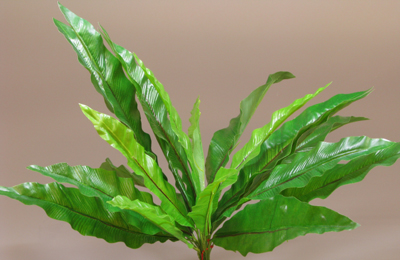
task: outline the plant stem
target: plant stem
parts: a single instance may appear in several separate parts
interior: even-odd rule
[[[201,234],[200,235],[198,242],[199,250],[197,253],[198,253],[199,260],[208,260],[212,259],[210,257],[211,251],[213,247],[212,243],[209,238],[210,237],[205,235]]]

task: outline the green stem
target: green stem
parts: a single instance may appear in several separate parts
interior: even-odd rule
[[[200,260],[209,260],[211,259],[210,256],[213,245],[211,241],[209,240],[210,236],[207,236],[203,234],[200,234],[200,236],[198,240],[198,248],[199,250],[197,251],[199,259]]]

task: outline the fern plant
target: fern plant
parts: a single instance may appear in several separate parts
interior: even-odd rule
[[[72,228],[84,235],[99,237],[110,243],[123,242],[129,247],[135,249],[146,243],[181,241],[196,251],[199,259],[210,259],[210,254],[214,245],[239,252],[245,257],[249,252],[261,253],[270,251],[285,241],[310,233],[351,230],[359,225],[346,217],[328,208],[310,205],[310,201],[316,198],[326,198],[337,188],[343,185],[361,181],[372,168],[378,165],[390,166],[400,157],[400,143],[360,136],[346,137],[335,143],[324,142],[325,137],[331,132],[350,123],[367,119],[362,117],[345,117],[336,115],[340,110],[369,94],[371,90],[347,94],[339,94],[326,101],[309,107],[291,121],[284,121],[327,87],[320,88],[313,94],[309,94],[274,112],[269,123],[253,132],[249,141],[233,155],[229,166],[228,161],[250,119],[271,85],[294,77],[290,72],[279,72],[269,75],[267,82],[241,101],[239,115],[229,121],[229,127],[216,131],[208,148],[208,156],[204,157],[199,124],[199,98],[195,103],[189,120],[191,124],[186,134],[182,129],[181,119],[163,86],[136,55],[113,42],[104,28],[99,32],[87,21],[79,17],[60,4],[59,6],[69,25],[56,20],[55,24],[77,53],[79,62],[90,72],[92,82],[96,90],[102,95],[109,110],[116,118],[103,114],[84,105],[80,105],[85,116],[90,120],[101,137],[125,156],[130,170],[124,166],[116,167],[108,158],[98,169],[85,166],[72,166],[62,163],[44,167],[34,165],[27,167],[57,181],[44,185],[37,183],[26,183],[11,187],[0,187],[0,194],[18,200],[27,205],[36,205],[44,209],[49,217],[70,223]],[[157,155],[152,151],[150,136],[142,130],[141,117],[136,99],[140,104],[167,161],[175,182],[175,187],[171,185],[163,171],[157,164]],[[78,188],[67,188],[60,183],[72,184]],[[161,201],[160,205],[153,202],[153,194]],[[254,199],[259,202],[244,205]],[[104,40],[108,43],[109,49],[104,45]]]

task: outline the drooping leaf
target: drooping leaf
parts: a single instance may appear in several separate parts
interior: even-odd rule
[[[118,177],[127,178],[132,178],[132,179],[134,182],[134,184],[140,186],[145,187],[144,182],[144,180],[142,176],[138,175],[133,172],[129,171],[124,165],[120,165],[119,167],[114,166],[110,159],[108,158],[107,157],[105,162],[101,164],[100,168],[110,171],[115,171]]]
[[[54,219],[70,223],[71,227],[83,235],[88,236],[92,236],[103,239],[110,243],[123,242],[130,248],[138,248],[145,243],[164,242],[169,239],[174,240],[176,239],[168,234],[161,234],[149,235],[126,223],[126,220],[121,213],[108,211],[101,199],[94,197],[87,197],[81,194],[78,189],[72,188],[67,188],[60,184],[56,183],[52,183],[44,185],[36,183],[25,183],[10,188],[0,186],[0,195],[4,195],[17,200],[27,205],[36,205],[44,209],[48,216]]]
[[[346,94],[339,94],[324,102],[311,106],[306,109],[297,117],[285,123],[278,129],[261,145],[259,154],[254,158],[241,170],[237,181],[223,196],[219,207],[213,220],[221,218],[222,213],[231,208],[230,212],[233,212],[233,208],[247,191],[252,183],[255,177],[259,175],[264,175],[268,176],[273,169],[285,158],[295,152],[297,142],[303,140],[313,133],[319,126],[330,120],[332,115],[356,101],[367,96],[372,90],[365,91]],[[331,126],[327,123],[328,128]],[[230,215],[228,212],[226,215]]]
[[[137,200],[133,201],[124,196],[117,196],[113,199],[114,200],[107,202],[115,207],[128,210],[135,212],[139,214],[166,232],[174,236],[183,242],[187,244],[189,248],[193,248],[193,245],[188,242],[184,236],[181,230],[177,228],[174,224],[174,219],[162,211],[160,207],[153,205]]]
[[[64,15],[70,26],[68,26],[54,18],[54,23],[69,42],[77,54],[79,62],[91,73],[91,80],[97,90],[104,98],[108,108],[126,125],[133,131],[135,138],[145,149],[147,153],[156,159],[156,157],[151,151],[151,140],[149,135],[142,130],[140,114],[135,98],[135,88],[125,76],[120,62],[105,47],[101,36],[89,22],[79,17],[63,6],[59,4],[60,9]]]
[[[159,85],[154,85],[146,75],[146,72],[135,63],[140,61],[135,54],[112,42],[106,30],[102,28],[104,37],[121,63],[130,82],[135,86],[137,95],[152,129],[169,164],[169,168],[173,174],[176,181],[176,186],[182,194],[189,208],[195,204],[196,190],[187,162],[191,158],[187,153],[188,151],[184,149],[189,142],[182,136],[178,136],[177,133],[180,125],[177,113],[174,116],[175,122],[170,122],[168,115],[169,109],[175,111],[170,102],[168,104],[172,107],[167,107],[164,102],[168,103],[170,97],[166,97],[165,92],[160,90]],[[182,177],[179,175],[178,171],[181,171]]]
[[[191,112],[191,116],[189,120],[191,124],[188,130],[188,135],[192,142],[193,157],[194,167],[198,170],[192,172],[194,183],[200,186],[196,190],[198,191],[198,195],[205,187],[205,167],[204,154],[202,142],[200,129],[199,122],[201,113],[199,107],[200,103],[200,99],[198,98],[195,103],[193,108]]]
[[[200,230],[204,234],[211,234],[211,216],[215,211],[217,207],[219,198],[223,189],[235,182],[237,178],[237,170],[233,169],[228,169],[221,167],[217,173],[216,177],[213,183],[210,183],[200,194],[197,201],[196,205],[192,208],[192,212],[188,214],[194,221],[196,225],[196,228]]]
[[[84,105],[80,105],[83,112],[93,124],[99,135],[113,147],[120,151],[128,160],[128,164],[136,173],[144,178],[145,186],[157,196],[162,202],[161,206],[163,210],[174,218],[180,225],[192,227],[191,221],[187,216],[187,211],[184,205],[177,198],[175,188],[170,184],[164,180],[162,171],[154,159],[146,154],[143,147],[135,140],[131,132],[131,130],[117,120],[107,115],[98,112]]]
[[[370,154],[356,158],[345,164],[339,164],[327,171],[321,176],[312,178],[308,184],[304,187],[298,188],[289,188],[281,192],[284,196],[292,196],[304,202],[308,202],[316,198],[325,199],[335,190],[339,187],[344,185],[358,182],[364,179],[364,178],[373,167],[381,165],[384,166],[392,166],[400,156],[400,143],[393,143],[391,146]]]
[[[139,200],[154,205],[152,195],[146,192],[140,191],[135,187],[132,178],[122,178],[118,177],[115,171],[109,171],[102,169],[94,169],[87,166],[74,166],[72,167],[65,163],[61,163],[44,167],[33,165],[27,168],[52,178],[58,182],[72,184],[79,188],[80,192],[84,195],[90,197],[98,197],[105,203],[110,200],[119,195],[127,196],[130,200]],[[140,215],[134,212],[121,212],[125,219],[129,219],[130,224],[136,227],[144,233],[152,235],[161,231],[159,228],[153,225]],[[104,204],[107,210],[114,212],[116,209],[108,204]]]
[[[338,143],[332,143],[322,142],[310,151],[302,153],[297,153],[291,163],[279,165],[274,169],[268,179],[259,183],[253,183],[254,188],[247,198],[252,199],[266,199],[274,196],[283,190],[288,188],[303,187],[309,182],[312,177],[320,176],[328,170],[333,168],[340,160],[350,160],[360,156],[370,154],[390,146],[394,143],[384,139],[373,139],[363,136],[358,137],[349,137],[341,139]]]
[[[314,206],[301,202],[294,198],[286,198],[280,195],[275,196],[255,204],[248,205],[229,220],[225,222],[222,228],[217,231],[212,240],[215,245],[220,246],[227,250],[238,251],[245,257],[249,252],[256,253],[261,253],[271,251],[276,247],[286,241],[299,236],[303,236],[308,233],[314,233],[321,234],[327,232],[349,230],[355,229],[359,225],[348,218],[334,211],[324,207]]]
[[[277,83],[285,79],[290,79],[296,77],[289,72],[277,72],[277,73],[269,75],[267,82],[255,90],[240,103],[240,112],[238,116],[230,120],[229,126],[226,128],[218,130],[213,136],[209,146],[206,162],[206,174],[208,183],[212,183],[219,168],[225,166],[229,160],[229,156],[246,127],[255,111],[270,87],[275,83]]]

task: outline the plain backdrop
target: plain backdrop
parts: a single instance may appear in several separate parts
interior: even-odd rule
[[[269,122],[271,113],[333,81],[331,86],[308,104],[314,104],[325,100],[338,93],[347,93],[376,88],[372,94],[343,110],[340,115],[364,116],[372,120],[349,125],[329,135],[328,141],[338,141],[341,137],[364,135],[399,141],[400,85],[400,1],[156,1],[81,1],[63,0],[62,4],[97,27],[99,21],[115,42],[136,53],[163,83],[182,119],[184,130],[189,126],[188,118],[195,99],[200,96],[202,113],[200,123],[205,151],[214,132],[227,126],[231,118],[239,115],[239,102],[258,86],[264,84],[269,74],[283,70],[292,72],[297,77],[274,85],[267,94],[244,133],[239,149],[249,138],[252,130]],[[98,136],[92,125],[81,112],[78,103],[82,103],[108,114],[102,98],[91,85],[89,73],[79,64],[73,49],[52,23],[52,17],[65,21],[58,9],[56,1],[2,1],[0,3],[0,186],[11,186],[30,181],[46,183],[53,181],[25,168],[32,164],[46,166],[60,162],[98,167],[108,156],[117,164],[126,164],[125,159]],[[398,260],[400,253],[400,164],[396,163],[393,167],[375,167],[362,182],[342,187],[326,200],[314,200],[314,204],[327,206],[361,224],[356,230],[319,235],[311,234],[288,241],[269,253],[248,255],[246,259],[368,260]],[[51,219],[38,206],[26,206],[19,202],[2,196],[0,200],[0,259],[9,260],[153,259],[176,260],[196,259],[196,254],[182,243],[147,244],[136,250],[129,249],[122,243],[110,244],[100,239],[82,236],[70,228],[69,224]],[[239,254],[216,247],[212,254],[213,259],[245,259]],[[162,161],[162,166],[167,173],[166,163]],[[149,125],[145,123],[145,129],[149,132]]]

